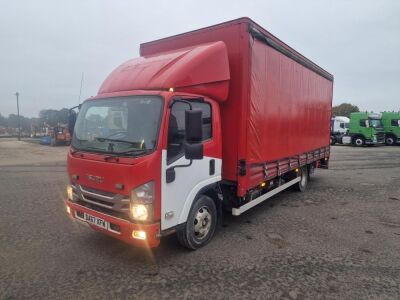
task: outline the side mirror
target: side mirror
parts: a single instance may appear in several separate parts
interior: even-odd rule
[[[189,143],[200,142],[202,139],[202,111],[200,110],[195,109],[193,110],[186,110],[185,113],[185,133],[186,139]]]
[[[68,129],[70,133],[71,137],[73,135],[74,127],[76,122],[77,116],[77,114],[73,111],[71,110],[68,116]]]
[[[199,160],[203,159],[204,156],[203,151],[203,145],[201,142],[193,143],[188,143],[186,142],[184,146],[185,158],[189,160]]]
[[[185,158],[191,160],[199,160],[203,159],[203,148],[202,139],[203,135],[202,130],[202,110],[185,110],[185,138],[186,140],[184,146]]]

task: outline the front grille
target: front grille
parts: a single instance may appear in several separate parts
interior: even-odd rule
[[[129,210],[129,200],[126,196],[92,188],[80,185],[73,185],[73,189],[75,200],[79,202],[83,202],[87,204],[93,209],[100,210],[112,215],[124,215],[128,218]]]
[[[81,187],[81,188],[88,192],[94,193],[102,196],[111,198],[115,196],[117,194],[113,194],[115,193],[100,190],[91,188],[90,187],[82,186]]]
[[[380,142],[384,142],[385,138],[385,136],[384,132],[378,132],[377,135],[377,141]]]

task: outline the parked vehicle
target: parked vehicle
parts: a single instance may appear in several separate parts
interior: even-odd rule
[[[343,137],[342,140],[343,144],[352,144],[359,147],[366,145],[373,145],[384,144],[385,140],[385,136],[382,123],[382,118],[381,114],[377,113],[359,112],[355,112],[350,114],[350,118],[349,131],[348,136]]]
[[[116,68],[103,83],[97,95],[85,101],[82,105],[76,120],[71,147],[68,156],[68,172],[71,183],[68,187],[67,211],[73,219],[89,224],[92,228],[132,244],[144,247],[157,247],[162,236],[175,233],[182,245],[194,250],[205,245],[213,236],[223,208],[237,216],[281,191],[292,186],[303,192],[306,188],[309,178],[316,168],[328,168],[330,149],[329,141],[332,100],[333,76],[291,48],[250,19],[243,18],[147,43],[140,45],[140,57],[129,61]]]
[[[47,133],[40,137],[40,144],[43,145],[57,146],[58,145],[69,145],[71,141],[71,136],[69,131],[67,127],[65,126],[60,125],[46,129]]]
[[[383,112],[382,115],[382,122],[385,134],[385,141],[387,145],[393,145],[397,143],[400,143],[400,112]]]
[[[342,137],[346,135],[348,135],[347,134],[349,130],[349,125],[350,119],[346,117],[342,116],[336,116],[331,119],[331,145],[335,145],[337,143],[342,143]]]
[[[59,125],[54,127],[49,130],[50,141],[50,145],[52,146],[63,145],[69,145],[71,141],[71,136],[69,131],[67,127]]]

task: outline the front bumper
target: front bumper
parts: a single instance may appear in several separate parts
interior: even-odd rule
[[[69,209],[69,216],[75,220],[88,225],[93,229],[101,232],[135,246],[146,248],[154,248],[158,246],[160,242],[160,223],[148,224],[138,224],[132,223],[126,220],[107,215],[72,202],[70,201],[65,201],[65,203]],[[113,225],[114,230],[110,229],[106,229],[87,222],[78,217],[77,213],[85,213],[100,218]],[[132,231],[144,231],[146,234],[146,239],[143,240],[132,237]]]

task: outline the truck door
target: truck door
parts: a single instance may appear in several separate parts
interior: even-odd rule
[[[190,109],[190,107],[187,103],[175,102],[170,109],[168,124],[167,150],[163,150],[162,157],[162,182],[161,186],[162,190],[161,209],[161,229],[164,230],[185,222],[190,209],[195,197],[200,190],[221,179],[221,159],[219,138],[215,138],[212,134],[220,134],[219,130],[215,133],[212,131],[214,126],[212,105],[207,102],[192,102],[192,108],[202,110],[202,130],[203,132],[204,158],[200,160],[194,160],[191,162],[185,158],[184,153],[185,129],[185,110]],[[168,169],[174,169],[175,177],[172,182],[167,182],[166,173]]]

